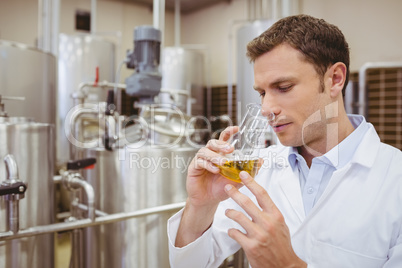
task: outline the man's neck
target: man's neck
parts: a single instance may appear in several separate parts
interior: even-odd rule
[[[339,144],[341,142],[355,130],[345,112],[340,118],[336,123],[337,123],[336,127],[338,131],[334,130],[333,131],[327,130],[327,137],[321,141],[317,142],[317,144],[308,144],[301,146],[297,148],[299,153],[305,160],[310,169],[312,162],[313,158],[318,157],[323,155]]]

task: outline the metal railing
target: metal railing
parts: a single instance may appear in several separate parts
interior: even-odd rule
[[[164,212],[168,212],[177,211],[184,207],[185,202],[179,202],[181,203],[176,203],[149,208],[139,210],[132,212],[110,214],[103,216],[98,217],[93,220],[87,219],[78,220],[70,222],[56,223],[55,224],[43,225],[32,227],[16,232],[9,231],[0,233],[0,241],[5,240],[10,240],[17,239],[25,237],[30,237],[45,234],[64,231],[68,231],[80,228],[84,228],[94,226],[111,223],[122,221],[145,216]]]

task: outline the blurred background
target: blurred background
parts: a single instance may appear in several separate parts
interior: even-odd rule
[[[258,94],[250,94],[253,83],[252,66],[245,56],[245,45],[282,17],[298,14],[309,14],[337,25],[343,32],[351,48],[351,75],[345,100],[348,113],[362,114],[374,125],[383,141],[402,150],[402,15],[402,0],[352,0],[325,1],[319,0],[0,0],[0,156],[6,159],[0,165],[0,192],[3,198],[0,202],[0,267],[168,267],[166,220],[184,205],[185,198],[185,170],[197,150],[209,139],[217,136],[226,126],[236,124],[250,102],[259,102]],[[247,262],[241,251],[226,260],[221,267],[247,267]],[[276,143],[275,135],[268,131],[265,137],[266,146]]]

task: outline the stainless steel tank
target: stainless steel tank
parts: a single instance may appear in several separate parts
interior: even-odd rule
[[[177,147],[169,149],[159,148],[147,147],[136,149],[124,148],[116,151],[94,150],[87,150],[87,157],[97,157],[97,163],[94,170],[86,171],[84,175],[94,188],[97,197],[96,202],[97,209],[109,213],[129,212],[141,209],[178,202],[186,201],[185,180],[187,166],[195,154],[194,148],[188,147]],[[159,267],[157,268],[169,267],[167,233],[166,235],[167,220],[173,213],[165,213],[111,224],[89,228],[85,231],[85,246],[86,256],[85,267],[92,268],[124,267],[133,268],[139,267],[146,268]]]
[[[24,229],[37,226],[50,224],[55,222],[54,203],[54,186],[53,182],[55,155],[54,130],[54,126],[49,124],[37,123],[21,118],[8,118],[0,117],[0,154],[1,160],[8,154],[14,155],[18,166],[19,174],[19,179],[27,183],[28,187],[24,198],[19,201],[20,229]],[[33,268],[54,267],[54,234],[47,234],[31,237],[27,237],[8,241],[0,242],[0,267],[14,268],[27,267]],[[6,231],[6,201],[0,198],[0,232]],[[3,161],[0,162],[0,181],[6,180],[6,170]]]
[[[36,122],[52,124],[56,124],[56,116],[57,66],[56,57],[50,53],[46,53],[35,48],[19,43],[2,40],[0,40],[0,95],[5,96],[10,96],[25,97],[25,101],[6,102],[7,106],[7,110],[10,115],[17,117],[28,117],[33,118]]]
[[[57,143],[58,151],[57,157],[59,164],[66,163],[69,159],[69,142],[66,137],[64,129],[64,125],[67,114],[73,108],[73,100],[70,95],[79,89],[80,83],[95,83],[96,79],[100,82],[105,81],[114,82],[115,72],[115,44],[104,38],[87,34],[73,35],[59,34],[58,80],[58,132],[59,134]],[[87,94],[86,103],[96,103],[106,101],[107,95],[107,91],[97,87],[84,89]]]
[[[238,113],[237,116],[237,122],[240,122],[242,117],[247,110],[246,106],[250,103],[260,103],[260,99],[258,94],[253,90],[254,81],[254,77],[253,64],[251,64],[246,56],[246,48],[248,43],[270,27],[274,22],[273,20],[257,20],[252,22],[247,23],[242,26],[237,30],[236,39],[236,58],[237,62],[236,66],[237,84],[236,88]]]
[[[147,139],[128,140],[124,147],[110,151],[102,149],[86,149],[86,157],[94,157],[98,160],[94,169],[85,171],[84,176],[94,188],[96,199],[96,208],[107,213],[131,212],[136,210],[185,201],[187,196],[185,185],[188,166],[198,149],[188,145],[185,138],[188,134],[186,124],[182,124],[180,118],[173,114],[167,115],[163,110],[152,114],[152,119],[156,120],[149,129],[150,132],[159,132],[158,135],[150,133]],[[96,227],[85,229],[84,245],[86,258],[84,266],[88,268],[106,268],[110,267],[145,268],[169,268],[167,231],[167,220],[173,214],[169,212]],[[149,119],[148,115],[142,114]]]
[[[259,94],[253,90],[254,80],[254,72],[253,67],[246,55],[247,49],[247,45],[249,42],[269,28],[274,22],[273,20],[257,20],[255,21],[246,23],[237,30],[236,40],[237,58],[237,84],[236,88],[237,108],[237,122],[241,122],[241,119],[245,114],[247,110],[247,104],[252,103],[260,103],[261,101]],[[269,127],[265,135],[267,145],[277,144],[278,143],[276,135]]]
[[[170,102],[177,105],[184,112],[190,115],[204,115],[204,87],[206,87],[204,55],[202,51],[180,47],[165,47],[162,52],[161,68],[162,76],[162,91],[170,91],[175,99]],[[170,97],[162,94],[161,97],[169,98]],[[161,101],[166,103],[166,99]],[[192,97],[195,101],[191,101]]]

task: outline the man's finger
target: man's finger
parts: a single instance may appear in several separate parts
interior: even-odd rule
[[[255,232],[256,227],[254,222],[242,212],[232,209],[228,209],[225,211],[225,215],[229,218],[233,220],[243,227],[246,231],[248,236],[249,235],[253,235]]]
[[[237,126],[230,126],[232,127],[228,127],[223,131],[222,131],[219,137],[219,140],[222,141],[228,141],[232,135],[236,133],[237,131],[238,133],[239,127]]]
[[[213,163],[217,165],[223,165],[227,160],[227,158],[223,155],[209,149],[205,147],[203,147],[197,152],[196,156],[195,156],[197,160],[200,159],[206,160]]]
[[[227,154],[232,152],[233,150],[233,146],[232,146],[228,143],[224,141],[214,139],[209,141],[208,142],[204,148],[210,149],[211,151],[218,152],[223,154]]]
[[[196,158],[198,159],[194,159],[194,167],[196,170],[200,170],[205,169],[212,173],[216,174],[219,173],[220,169],[216,165],[209,161],[201,158]]]
[[[253,193],[256,198],[259,205],[263,210],[264,211],[269,212],[273,212],[278,210],[276,206],[264,188],[257,183],[247,172],[243,171],[241,171],[239,176],[243,184]]]
[[[228,230],[228,233],[229,237],[230,237],[236,241],[242,246],[243,246],[243,244],[247,243],[248,238],[246,234],[242,233],[241,231],[237,229],[232,228]]]
[[[229,184],[225,186],[225,190],[228,196],[234,200],[252,219],[254,219],[258,218],[259,214],[261,213],[261,209],[256,206],[256,205],[250,198],[243,194],[239,192],[236,188]]]

